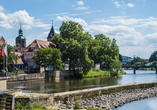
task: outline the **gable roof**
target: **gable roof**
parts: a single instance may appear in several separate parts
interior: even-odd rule
[[[4,36],[0,37],[0,45],[4,43],[5,41],[6,40],[2,37]]]
[[[41,48],[52,48],[57,46],[53,43],[48,41],[37,40],[35,40],[23,51],[26,52],[34,52]]]
[[[19,56],[18,57],[17,63],[14,61],[13,60],[14,64],[20,64],[27,65],[27,63],[24,59],[24,55],[20,52],[15,52],[15,54]]]

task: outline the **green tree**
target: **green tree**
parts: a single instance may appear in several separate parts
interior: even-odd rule
[[[18,59],[18,55],[16,55],[14,51],[14,47],[13,47],[9,44],[8,46],[7,44],[7,48],[8,56],[6,57],[7,63],[7,67],[10,68],[15,62],[16,64]],[[1,63],[3,63],[3,57],[1,57],[0,60]],[[3,45],[0,46],[0,52],[2,49]],[[6,44],[5,43],[5,45],[6,45]]]
[[[81,25],[75,22],[69,21],[65,22],[63,22],[61,27],[60,28],[60,35],[57,35],[52,38],[52,42],[57,43],[57,48],[60,48],[63,55],[62,56],[62,61],[69,64],[69,68],[70,72],[72,70],[84,71],[82,72],[85,73],[93,66],[91,66],[93,62],[89,59],[88,54],[89,41],[93,39],[92,38],[91,35],[87,32],[83,33],[83,29]],[[87,67],[86,69],[84,68]],[[83,50],[84,49],[86,50]]]
[[[68,40],[68,39],[73,38],[75,39],[77,35],[83,32],[83,28],[82,27],[79,23],[71,21],[66,21],[68,22],[63,22],[60,28],[59,27],[60,32],[60,36],[61,35],[63,39]]]
[[[132,61],[127,64],[130,65],[135,65],[133,64],[138,65],[143,65],[148,63],[148,59],[144,59],[139,57],[136,57],[132,60],[130,60]]]
[[[61,69],[62,67],[62,62],[60,58],[61,57],[61,53],[59,49],[53,48],[42,48],[36,51],[34,56],[31,58],[34,59],[37,65],[45,68],[43,69],[46,70],[46,66],[47,67],[50,65],[54,67],[52,68]]]
[[[154,51],[151,55],[149,59],[149,62],[157,61],[157,51]]]
[[[119,61],[122,62],[122,58],[123,58],[121,54],[119,52]]]

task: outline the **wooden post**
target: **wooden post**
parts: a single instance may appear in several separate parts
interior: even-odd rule
[[[157,73],[157,67],[156,69],[156,75]]]

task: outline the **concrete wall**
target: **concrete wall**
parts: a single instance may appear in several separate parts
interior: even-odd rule
[[[0,90],[2,90],[6,89],[6,80],[0,80]]]
[[[102,87],[87,89],[81,90],[71,91],[59,93],[55,93],[54,96],[54,103],[59,103],[57,102],[65,103],[67,101],[73,102],[79,100],[84,100],[88,98],[91,98],[105,94],[107,94],[123,91],[130,90],[146,88],[157,87],[157,82],[151,82],[149,83],[144,83],[132,84],[120,85],[110,86]]]

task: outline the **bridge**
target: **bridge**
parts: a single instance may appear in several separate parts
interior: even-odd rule
[[[157,66],[151,66],[139,65],[122,65],[122,68],[133,68],[134,70],[134,74],[136,74],[136,69],[139,68],[156,68],[156,75],[157,73]]]

